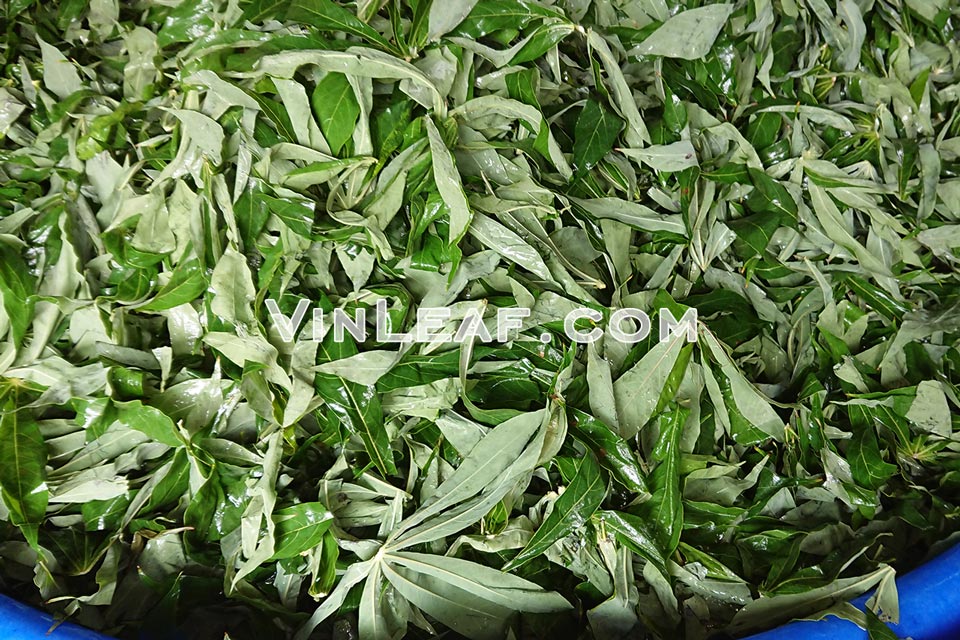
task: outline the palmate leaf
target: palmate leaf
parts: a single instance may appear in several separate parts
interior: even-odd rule
[[[546,409],[522,414],[505,421],[490,431],[474,446],[454,473],[433,492],[430,500],[425,502],[421,508],[402,522],[387,544],[388,550],[409,547],[417,541],[427,541],[454,533],[474,523],[487,513],[519,479],[532,471],[543,443],[543,426],[547,416]]]
[[[326,597],[322,603],[313,613],[307,622],[299,628],[294,636],[295,640],[306,640],[317,626],[336,612],[346,599],[351,588],[363,581],[371,573],[376,563],[374,559],[350,565],[332,593]]]
[[[384,590],[383,578],[381,565],[377,562],[366,577],[358,611],[359,617],[358,629],[363,637],[378,640],[390,637],[383,605],[387,599],[380,597]]]
[[[558,594],[548,592],[532,582],[471,562],[446,557],[404,552],[388,554],[384,558],[384,574],[397,591],[420,609],[471,639],[495,638],[502,633],[511,612],[549,613],[569,609],[571,605]]]
[[[410,552],[395,552],[385,556],[385,561],[421,574],[431,576],[451,585],[473,594],[479,598],[518,611],[541,613],[563,610],[571,605],[558,594],[547,592],[536,584],[510,574],[457,558]]]
[[[445,583],[432,576],[413,573],[401,567],[394,567],[386,563],[383,567],[383,572],[389,582],[410,603],[434,617],[456,632],[473,640],[491,640],[502,637],[511,609],[477,598],[473,593]]]

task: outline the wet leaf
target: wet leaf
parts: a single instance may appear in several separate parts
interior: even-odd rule
[[[583,526],[600,505],[606,492],[606,481],[597,463],[590,454],[581,459],[573,479],[553,505],[553,509],[524,548],[504,566],[506,571],[523,565],[542,553],[550,546],[560,539]]]

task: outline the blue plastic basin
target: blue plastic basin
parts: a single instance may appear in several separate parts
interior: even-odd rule
[[[5,596],[0,595],[0,638],[7,640],[35,640],[43,638],[50,638],[54,640],[109,640],[106,636],[71,623],[64,623],[51,630],[57,622],[50,614],[38,610]]]
[[[915,640],[955,640],[960,637],[960,553],[960,545],[956,545],[945,552],[896,580],[900,607],[900,623],[889,625],[900,638],[909,637]],[[867,632],[853,623],[836,617],[831,616],[821,621],[795,621],[772,630],[751,636],[748,640],[868,640]],[[851,602],[862,610],[870,594],[866,594]]]
[[[960,545],[956,545],[932,560],[896,580],[900,603],[900,623],[890,626],[899,637],[909,637],[915,640],[956,640],[960,635]],[[110,640],[105,636],[70,623],[61,624],[48,633],[56,623],[52,616],[4,596],[0,595],[0,637],[4,640],[34,640],[47,637],[57,640]],[[795,621],[772,630],[751,636],[746,640],[867,640],[867,633],[851,622],[832,616],[820,621]],[[869,593],[851,602],[862,610]]]

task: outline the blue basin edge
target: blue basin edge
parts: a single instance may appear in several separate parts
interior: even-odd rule
[[[891,629],[901,638],[909,637],[915,640],[955,640],[960,637],[960,543],[906,574],[897,578],[896,582],[899,597],[900,619],[899,624],[890,624]],[[744,640],[868,640],[867,632],[852,622],[833,616],[817,621],[795,621],[765,632],[750,636]],[[867,593],[851,602],[862,610],[871,594]]]
[[[50,638],[54,640],[111,640],[106,636],[69,622],[61,624],[51,631],[57,621],[53,616],[45,612],[35,609],[6,596],[0,594],[0,638],[7,640],[35,640],[43,638]]]

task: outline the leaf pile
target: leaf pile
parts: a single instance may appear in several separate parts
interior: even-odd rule
[[[960,6],[953,0],[756,0],[704,5],[662,0],[362,0],[350,5],[327,0],[13,0],[3,3],[0,96],[0,571],[2,591],[118,637],[295,638],[503,637],[706,638],[717,632],[741,635],[826,609],[856,620],[878,638],[892,637],[881,621],[898,619],[894,569],[909,569],[959,528],[960,416]],[[420,308],[447,307],[451,322],[505,308],[532,310],[521,331],[502,342],[403,344],[335,339],[330,318],[381,307],[394,330],[411,330]],[[608,315],[620,308],[699,314],[697,339],[616,341],[576,345],[563,333],[563,317],[580,306]],[[868,613],[841,602],[878,585]]]

